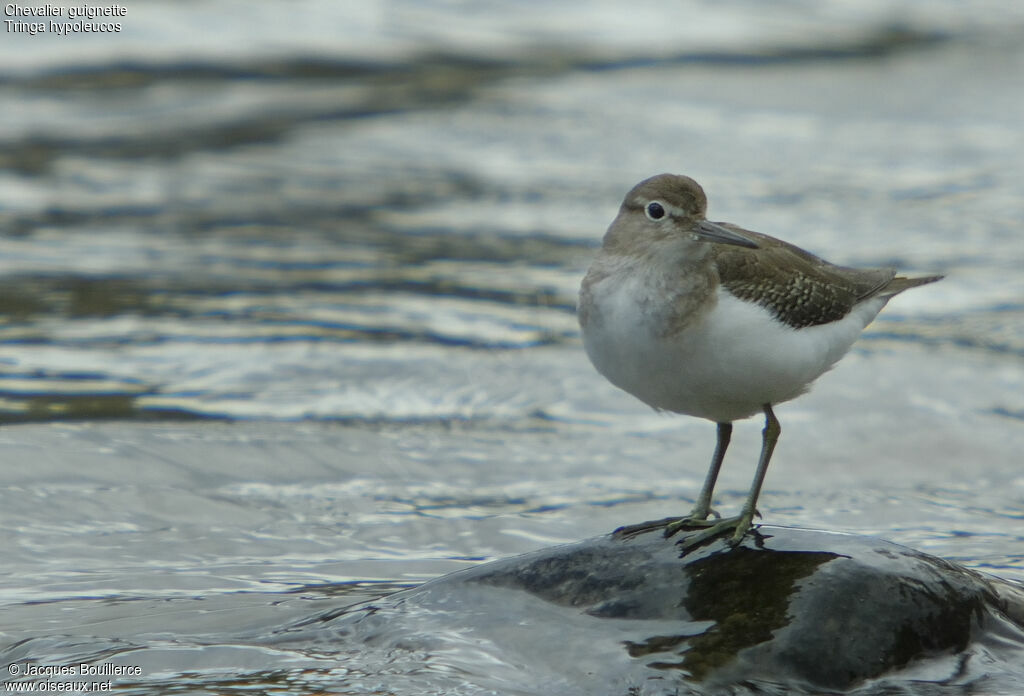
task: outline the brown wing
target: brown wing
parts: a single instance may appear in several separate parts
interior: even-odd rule
[[[857,303],[882,291],[895,277],[895,269],[856,269],[837,266],[783,241],[726,223],[716,223],[739,232],[757,243],[759,249],[749,249],[733,245],[715,244],[712,250],[722,286],[737,298],[758,303],[787,325],[797,329],[838,321],[847,315]]]

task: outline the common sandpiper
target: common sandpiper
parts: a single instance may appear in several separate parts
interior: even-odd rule
[[[627,195],[603,239],[602,248],[582,282],[577,308],[585,349],[593,365],[609,381],[654,408],[708,419],[717,423],[717,445],[696,504],[687,516],[618,530],[629,533],[664,526],[666,537],[691,527],[699,531],[680,539],[684,552],[729,531],[729,544],[738,545],[751,527],[766,472],[781,429],[772,407],[805,393],[813,382],[846,354],[860,334],[892,297],[907,289],[937,281],[943,276],[903,277],[890,268],[855,269],[834,265],[789,243],[727,223],[706,220],[707,199],[699,183],[686,176],[663,174],[641,181]],[[754,479],[739,516],[711,520],[713,491],[732,432],[732,422],[760,413],[765,414],[762,447]]]

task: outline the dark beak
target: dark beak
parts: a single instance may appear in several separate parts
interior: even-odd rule
[[[736,232],[721,225],[705,220],[698,223],[695,233],[698,238],[711,242],[735,245],[748,248],[755,249],[759,246],[750,239]]]

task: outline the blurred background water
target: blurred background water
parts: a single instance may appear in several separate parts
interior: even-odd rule
[[[119,662],[143,666],[143,677],[118,683],[128,690],[364,693],[485,692],[471,666],[402,681],[390,667],[315,641],[278,646],[273,636],[288,623],[472,564],[688,510],[714,446],[711,423],[655,414],[603,381],[582,353],[574,312],[576,287],[625,190],[662,170],[693,175],[709,193],[710,215],[787,239],[838,263],[946,273],[945,281],[895,299],[852,352],[810,395],[777,409],[784,431],[760,506],[768,521],[875,534],[1012,579],[1024,580],[1024,192],[1024,5],[983,0],[639,2],[289,1],[130,2],[118,33],[58,35],[7,30],[0,45],[0,524],[0,654],[7,663]],[[720,486],[720,510],[738,506],[754,468],[760,424],[739,423]]]

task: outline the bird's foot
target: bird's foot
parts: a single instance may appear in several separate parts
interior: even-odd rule
[[[748,515],[740,515],[715,521],[706,525],[700,531],[684,536],[675,543],[681,547],[683,556],[687,553],[709,541],[731,532],[727,542],[730,547],[736,547],[743,539],[752,526],[753,513]]]
[[[650,521],[637,524],[620,527],[613,531],[613,535],[619,536],[630,537],[647,532],[662,529],[683,519],[679,517],[671,517],[658,520]]]
[[[661,529],[665,538],[669,538],[683,530],[694,529],[702,530],[677,541],[684,549],[684,553],[708,540],[716,537],[729,530],[736,530],[729,542],[731,546],[736,546],[743,538],[752,525],[753,517],[762,517],[756,510],[745,519],[743,515],[722,519],[717,511],[710,508],[705,516],[696,511],[685,517],[672,517],[620,527],[614,530],[613,535],[631,537],[639,534]]]
[[[623,536],[634,536],[641,533],[662,529],[666,538],[670,537],[680,530],[687,528],[704,528],[714,525],[721,516],[718,512],[710,508],[702,514],[695,510],[685,517],[672,517],[621,527],[614,530],[613,534]],[[713,516],[711,520],[706,518]]]
[[[715,510],[710,510],[704,514],[693,512],[688,516],[679,518],[671,518],[665,526],[664,535],[667,539],[683,529],[696,528],[710,528],[720,523],[721,516]],[[708,519],[709,514],[714,518]]]

